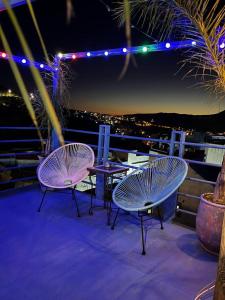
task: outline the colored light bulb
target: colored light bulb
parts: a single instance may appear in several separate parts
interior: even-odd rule
[[[90,57],[91,55],[91,53],[89,52],[87,52],[87,56]]]
[[[225,48],[225,43],[224,42],[220,44],[220,48],[223,49]]]
[[[147,52],[148,50],[148,49],[145,45],[142,49],[143,52]]]
[[[125,48],[124,47],[122,51],[125,53],[127,52],[127,49]]]
[[[171,44],[170,43],[166,43],[165,47],[167,48],[167,49],[171,47]]]
[[[26,59],[22,59],[21,63],[22,62],[24,64],[27,62]]]
[[[196,46],[197,42],[196,44],[196,41],[192,41],[192,46]]]
[[[104,53],[105,56],[108,56],[109,54],[108,50],[107,52],[106,50]]]
[[[76,55],[74,53],[72,56],[73,61],[75,58],[76,60]]]
[[[4,59],[6,57],[6,53],[2,53],[1,55]]]
[[[40,68],[44,69],[42,68],[44,68],[44,64],[40,64]]]
[[[63,54],[62,53],[58,53],[58,57],[61,59],[63,56]]]

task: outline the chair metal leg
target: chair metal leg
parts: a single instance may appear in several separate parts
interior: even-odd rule
[[[80,217],[80,214],[78,205],[75,193],[75,188],[73,188],[72,191],[72,197],[75,203],[75,204],[77,211],[77,216]]]
[[[116,221],[120,210],[120,208],[118,208],[114,219],[113,223],[111,227],[111,230],[114,230]]]
[[[111,218],[112,206],[112,200],[109,200],[108,206],[107,209],[107,225],[109,226],[111,222]]]
[[[89,215],[93,215],[93,191],[91,191],[91,206],[89,210]]]
[[[43,194],[41,202],[39,207],[37,211],[38,212],[40,212],[43,205],[44,200],[47,190],[47,188],[46,188]]]
[[[162,231],[164,229],[163,224],[163,222],[160,210],[159,206],[158,205],[157,209],[160,222],[161,228]]]
[[[146,254],[145,249],[145,244],[144,231],[143,216],[143,215],[140,216],[141,222],[141,229],[142,243],[142,255],[145,255]]]

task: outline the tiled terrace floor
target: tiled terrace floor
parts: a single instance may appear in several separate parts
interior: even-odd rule
[[[117,226],[113,232],[105,225],[106,219],[105,210],[96,210],[93,217],[88,215],[89,195],[82,193],[78,194],[82,215],[81,219],[75,216],[75,210],[70,195],[51,193],[47,195],[47,202],[40,213],[36,212],[41,196],[40,187],[34,187],[1,194],[0,209],[0,299],[5,300],[74,300],[112,300],[116,299],[143,300],[189,300],[194,298],[198,290],[215,278],[216,270],[216,258],[209,255],[200,248],[194,231],[169,223],[165,224],[165,231],[160,231],[158,222],[154,223],[154,229],[149,231],[146,256],[140,255],[140,230],[133,218],[127,215],[121,216]]]

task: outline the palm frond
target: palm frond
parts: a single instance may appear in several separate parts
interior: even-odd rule
[[[163,40],[168,39],[171,35],[175,38],[180,39],[188,39],[196,42],[196,47],[186,52],[186,59],[182,62],[185,64],[191,64],[191,68],[186,75],[194,74],[199,77],[204,81],[207,88],[211,87],[212,91],[219,95],[225,92],[225,79],[224,50],[219,48],[220,41],[224,39],[225,35],[225,6],[222,0],[216,0],[213,2],[209,0],[129,0],[130,6],[131,20],[142,26],[146,31],[150,31],[153,36],[157,35],[158,39]],[[114,17],[118,20],[119,24],[125,23],[124,14],[124,8],[121,1],[116,1],[116,7],[114,10]]]
[[[16,32],[22,47],[26,56],[30,62],[30,70],[33,77],[36,85],[40,93],[43,102],[52,125],[55,130],[58,137],[59,141],[62,145],[64,144],[64,140],[60,123],[55,111],[52,103],[44,83],[42,78],[38,70],[34,65],[34,59],[30,49],[22,31],[16,16],[10,5],[8,0],[3,0],[3,2],[6,8],[7,12]]]
[[[124,65],[122,70],[119,76],[119,80],[121,80],[125,75],[129,66],[131,55],[130,51],[129,53],[129,48],[131,48],[131,18],[130,5],[129,0],[123,0],[123,8],[125,23],[125,32],[127,43],[128,52],[126,56]]]
[[[67,22],[69,23],[73,16],[74,16],[74,12],[73,7],[72,0],[66,0],[67,12]]]
[[[50,62],[47,51],[42,35],[40,30],[39,27],[35,14],[32,3],[31,4],[31,0],[26,0],[29,10],[30,14],[34,24],[34,26],[38,35],[41,45],[45,58],[45,59],[49,66]]]

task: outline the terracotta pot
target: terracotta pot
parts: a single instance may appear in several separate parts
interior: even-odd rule
[[[201,197],[200,204],[199,204],[197,216],[196,221],[196,229],[199,240],[204,249],[213,254],[218,254],[219,252],[221,238],[222,230],[223,218],[225,210],[225,205],[221,205],[210,202],[206,197],[212,197],[212,193],[202,194]]]

